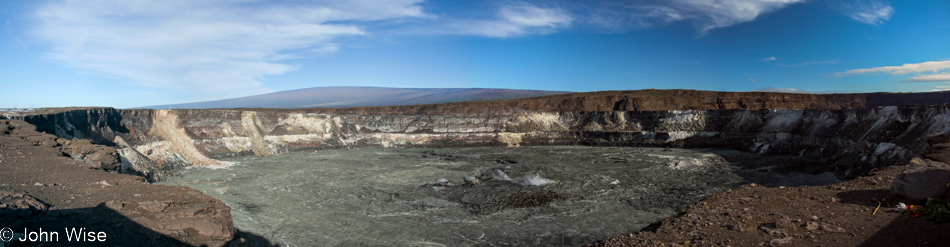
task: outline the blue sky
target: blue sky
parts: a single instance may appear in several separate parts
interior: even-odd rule
[[[349,86],[495,88],[580,91],[631,90],[650,88],[736,91],[837,92],[923,92],[950,89],[950,2],[941,0],[901,1],[867,0],[767,0],[523,1],[509,0],[487,1],[361,0],[279,1],[166,0],[160,1],[36,1],[0,0],[2,28],[0,35],[0,107],[112,106],[127,107],[204,101],[320,86]]]

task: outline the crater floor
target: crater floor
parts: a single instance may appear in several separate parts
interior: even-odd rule
[[[231,206],[235,225],[244,231],[259,234],[274,244],[294,246],[576,246],[613,236],[635,232],[708,196],[749,182],[770,186],[828,185],[839,181],[833,176],[811,168],[816,162],[796,157],[762,156],[730,150],[623,147],[543,146],[511,149],[494,147],[331,150],[283,154],[279,156],[235,158],[238,165],[225,169],[192,168],[163,183],[188,186],[220,199]]]

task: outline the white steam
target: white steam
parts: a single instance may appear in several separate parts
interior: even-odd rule
[[[543,178],[537,173],[524,175],[524,177],[516,180],[511,179],[504,171],[507,170],[511,167],[507,167],[503,169],[497,169],[493,170],[492,177],[493,180],[503,181],[507,181],[523,186],[539,186],[553,183],[556,181]],[[468,181],[469,177],[465,177],[466,181]]]
[[[523,186],[538,186],[545,185],[551,183],[551,181],[541,177],[536,173],[537,174],[529,175],[525,175],[524,178],[519,184]]]
[[[497,169],[495,171],[494,169],[494,174],[492,176],[494,180],[506,181],[510,181],[511,179],[504,171]]]

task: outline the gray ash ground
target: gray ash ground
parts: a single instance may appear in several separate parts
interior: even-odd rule
[[[765,157],[729,150],[622,147],[546,146],[515,148],[442,148],[331,150],[283,154],[279,156],[237,158],[238,166],[217,170],[198,168],[183,171],[181,176],[171,178],[165,183],[192,187],[231,205],[236,228],[262,235],[273,243],[288,246],[576,246],[613,236],[635,232],[708,196],[747,183],[756,183],[768,186],[824,185],[840,182],[829,174],[807,169],[815,162],[795,157]]]

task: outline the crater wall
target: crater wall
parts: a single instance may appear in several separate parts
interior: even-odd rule
[[[225,165],[218,158],[243,155],[276,155],[292,151],[378,146],[387,148],[414,147],[501,146],[514,148],[529,145],[610,145],[731,148],[768,155],[795,155],[821,159],[828,165],[824,168],[843,178],[859,176],[880,167],[904,163],[925,151],[927,134],[950,130],[950,106],[885,106],[872,108],[815,110],[781,109],[623,111],[486,111],[478,113],[415,114],[411,112],[371,113],[334,113],[319,109],[301,110],[262,109],[154,110],[118,110],[110,108],[65,109],[15,117],[37,125],[39,129],[66,138],[84,138],[116,147],[122,156],[123,170],[159,180],[175,167]]]

